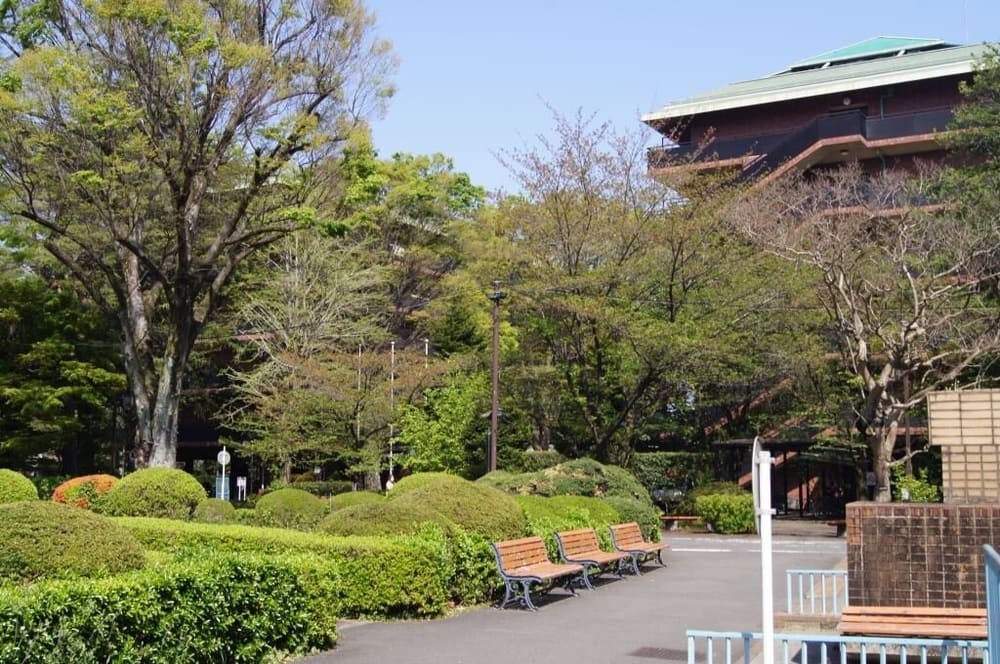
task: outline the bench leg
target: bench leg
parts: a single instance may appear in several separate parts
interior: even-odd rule
[[[665,564],[662,558],[662,549],[658,549],[656,553],[656,556],[660,566],[665,566]]]
[[[523,580],[519,583],[521,583],[523,590],[522,603],[529,609],[533,611],[537,611],[537,607],[531,602],[530,594],[530,590],[532,581],[527,580]]]
[[[633,552],[634,553],[630,553],[630,560],[633,572],[637,576],[641,575],[639,567],[639,559],[642,554]]]

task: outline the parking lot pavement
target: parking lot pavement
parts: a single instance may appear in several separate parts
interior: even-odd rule
[[[540,600],[537,613],[515,608],[504,610],[487,607],[471,609],[444,619],[379,623],[343,622],[339,627],[340,639],[336,649],[300,660],[305,664],[356,664],[382,662],[397,664],[525,664],[570,661],[580,664],[687,662],[685,630],[760,630],[760,538],[749,536],[729,536],[671,531],[663,534],[672,549],[664,553],[665,567],[646,565],[641,576],[618,579],[606,575],[595,591],[580,590],[575,597],[558,588]],[[786,568],[833,569],[845,556],[845,539],[831,536],[834,529],[826,527],[823,535],[788,533],[774,535],[773,555],[775,612],[784,611]]]

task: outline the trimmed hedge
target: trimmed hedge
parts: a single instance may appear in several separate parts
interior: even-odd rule
[[[309,480],[307,481],[294,481],[293,483],[282,486],[276,486],[272,485],[272,489],[285,488],[294,488],[306,491],[319,497],[328,497],[347,492],[352,492],[354,485],[352,482],[344,480]]]
[[[290,653],[303,653],[334,645],[336,615],[322,593],[334,585],[338,573],[316,557],[238,555],[205,552],[197,558],[110,578],[38,583],[26,588],[0,588],[0,661],[62,664],[66,662],[170,663],[177,662],[246,662],[273,661]]]
[[[104,474],[92,474],[69,479],[57,486],[53,491],[52,498],[53,502],[68,504],[89,510],[95,503],[99,503],[103,498],[119,480],[115,476]]]
[[[0,579],[29,581],[41,578],[85,576],[98,576],[142,568],[146,561],[143,549],[133,535],[109,518],[70,506],[43,501],[23,501],[0,506]]]
[[[468,531],[480,534],[492,540],[504,540],[523,536],[527,529],[527,523],[524,514],[512,497],[499,490],[444,473],[418,473],[402,479],[389,493],[389,502],[400,502],[433,510],[441,514],[452,523]]]
[[[39,496],[38,491],[35,485],[29,478],[18,472],[8,469],[0,468],[0,504],[29,500],[38,500]]]
[[[135,516],[158,517],[176,519],[190,519],[197,505],[207,497],[207,493],[195,477],[179,469],[156,467],[138,470],[125,476],[112,488],[100,502],[101,511],[113,516]]]
[[[329,500],[329,509],[331,512],[356,505],[371,503],[383,502],[387,499],[384,494],[372,491],[350,491],[332,496]]]
[[[363,535],[367,536],[413,534],[421,531],[429,523],[435,523],[447,529],[452,524],[449,519],[429,506],[404,500],[363,503],[340,509],[330,514],[319,523],[317,529],[328,534],[340,536]]]
[[[315,526],[327,513],[327,502],[308,492],[297,488],[284,488],[266,493],[258,499],[254,507],[255,515],[255,522],[261,525],[308,530]]]
[[[731,495],[740,495],[747,492],[737,483],[729,481],[717,481],[700,485],[688,492],[680,503],[676,512],[677,514],[686,515],[698,515],[698,511],[696,505],[696,500],[700,496],[720,494]]]
[[[144,518],[121,518],[115,520],[133,533],[144,546],[155,551],[199,554],[207,549],[243,555],[258,554],[262,552],[282,552],[317,555],[331,564],[337,573],[337,585],[328,598],[337,614],[343,617],[411,617],[440,615],[446,608],[454,565],[449,558],[443,534],[429,531],[417,535],[393,537],[340,537],[282,529],[224,524],[208,524]]]
[[[236,509],[229,501],[217,498],[205,498],[195,509],[193,516],[194,521],[206,523],[228,523],[237,521]]]
[[[477,483],[489,485],[509,493],[522,494],[536,494],[545,496],[566,495],[577,495],[599,497],[617,496],[652,503],[649,492],[629,470],[616,466],[602,464],[590,458],[581,458],[532,473],[511,474],[503,473],[491,473],[479,479]]]
[[[739,494],[717,494],[701,495],[696,498],[696,507],[698,514],[711,528],[713,532],[724,534],[753,533],[756,527],[753,497],[750,493],[744,492]]]
[[[646,502],[633,499],[614,496],[603,499],[618,512],[618,523],[637,522],[644,536],[651,541],[659,541],[661,527],[658,511]]]

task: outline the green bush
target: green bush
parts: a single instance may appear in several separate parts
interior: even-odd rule
[[[556,532],[589,527],[594,528],[604,548],[610,549],[610,537],[607,530],[608,525],[620,522],[619,514],[613,506],[601,499],[583,496],[553,496],[523,495],[514,498],[525,514],[530,534],[542,537],[545,542],[551,558],[558,559],[558,548],[554,536]]]
[[[144,551],[133,535],[109,518],[70,506],[42,501],[24,501],[0,505],[0,578],[25,581],[48,577],[98,576],[142,568],[145,563]]]
[[[272,485],[271,489],[284,488],[294,488],[303,490],[320,497],[328,497],[347,492],[352,492],[353,488],[353,483],[345,480],[313,480],[303,481],[297,480],[292,483],[281,487]]]
[[[701,495],[696,498],[696,507],[698,514],[711,528],[715,532],[725,534],[751,533],[755,531],[755,511],[753,501],[753,497],[750,493],[744,492],[740,494],[717,494]]]
[[[278,551],[313,556],[329,563],[336,572],[337,586],[328,591],[328,599],[338,616],[351,618],[397,618],[441,615],[448,605],[449,587],[454,570],[443,534],[437,531],[424,531],[417,535],[390,537],[334,537],[320,533],[230,524],[210,524],[143,518],[122,518],[116,520],[131,532],[149,550],[198,556],[209,550],[244,555]]]
[[[38,500],[39,496],[38,491],[35,485],[29,478],[18,472],[8,469],[0,468],[0,504],[28,500]]]
[[[389,502],[399,502],[431,509],[439,513],[452,523],[468,531],[480,534],[492,540],[503,540],[523,536],[527,527],[524,514],[512,497],[496,489],[444,473],[418,473],[402,479],[389,493]]]
[[[660,522],[658,510],[646,502],[634,499],[613,496],[603,499],[618,512],[617,523],[637,522],[645,538],[651,541],[660,541]]]
[[[308,492],[295,488],[283,488],[268,493],[260,497],[254,508],[256,515],[255,520],[259,525],[307,530],[312,528],[327,514],[327,502]]]
[[[525,451],[519,450],[508,450],[509,457],[503,465],[502,471],[518,473],[533,472],[554,466],[566,461],[566,457],[554,450],[543,451],[530,449]]]
[[[67,475],[49,476],[51,475],[39,476],[37,475],[31,478],[37,489],[38,495],[42,500],[50,500],[56,487],[71,477]]]
[[[395,535],[419,533],[429,523],[434,523],[446,528],[452,524],[445,516],[428,506],[403,500],[362,503],[340,509],[326,516],[316,528],[331,535],[347,536],[352,535]]]
[[[200,522],[215,523],[221,523],[234,522],[236,519],[236,509],[229,501],[216,498],[206,498],[198,504],[193,515],[193,520]]]
[[[105,496],[100,505],[101,511],[112,516],[143,516],[176,519],[190,519],[197,505],[207,497],[206,491],[192,475],[178,469],[156,467],[138,470],[122,478]]]
[[[698,515],[696,501],[699,496],[720,494],[733,495],[741,495],[747,492],[735,482],[716,481],[700,485],[689,491],[679,505],[676,513],[680,515]]]
[[[942,498],[940,487],[933,484],[928,480],[928,469],[924,468],[918,470],[918,477],[907,477],[902,466],[893,467],[892,492],[893,500],[898,501],[928,503],[941,502]]]
[[[672,489],[687,492],[693,487],[712,481],[713,471],[712,455],[700,452],[649,452],[632,454],[632,470],[639,481],[650,491],[657,488]]]
[[[336,586],[337,570],[316,557],[218,554],[207,550],[198,557],[111,578],[38,583],[21,589],[0,589],[0,662],[30,662],[44,664],[115,662],[122,664],[154,662],[248,662],[275,661],[284,656],[332,646],[335,642],[335,604],[323,594]]]
[[[652,504],[649,493],[630,471],[617,466],[605,465],[592,459],[582,458],[531,473],[511,474],[492,473],[479,479],[478,483],[489,485],[509,493],[551,496],[560,495],[577,495],[599,497],[616,496],[640,500]]]
[[[368,503],[383,502],[386,500],[385,495],[374,491],[349,491],[351,492],[340,493],[333,496],[329,499],[329,509],[331,512],[356,505]]]

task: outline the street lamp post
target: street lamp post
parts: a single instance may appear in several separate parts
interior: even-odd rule
[[[496,471],[497,459],[497,448],[499,405],[499,312],[500,302],[506,294],[499,290],[500,280],[493,280],[493,292],[486,296],[493,302],[492,321],[492,384],[490,430],[490,434],[487,465],[487,472]]]

